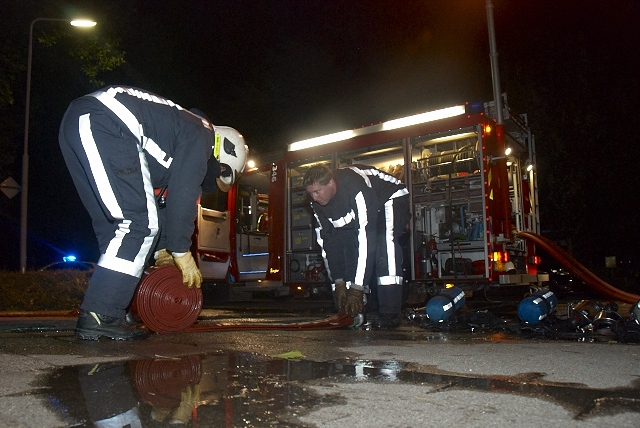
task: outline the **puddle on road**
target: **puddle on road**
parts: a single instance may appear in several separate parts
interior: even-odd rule
[[[269,357],[250,353],[222,352],[211,355],[197,355],[173,359],[142,360],[67,367],[62,368],[47,375],[42,385],[47,404],[70,426],[102,426],[161,427],[182,424],[203,427],[236,426],[273,426],[304,427],[297,417],[315,407],[344,402],[342,397],[318,395],[305,387],[305,381],[342,382],[389,382],[426,385],[435,392],[452,389],[503,393],[548,400],[564,407],[578,419],[627,412],[640,412],[640,388],[591,389],[572,384],[541,382],[542,373],[532,373],[515,376],[473,376],[441,373],[394,361],[347,360],[338,362],[317,362]]]

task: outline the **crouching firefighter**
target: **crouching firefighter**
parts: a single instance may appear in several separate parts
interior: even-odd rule
[[[75,332],[77,338],[95,340],[102,336],[118,340],[142,339],[148,336],[146,329],[126,320],[127,311],[148,259],[154,254],[156,265],[175,264],[182,274],[183,282],[187,287],[201,287],[202,276],[189,250],[197,213],[197,202],[202,192],[227,191],[243,172],[248,149],[242,136],[233,128],[212,125],[202,112],[188,111],[171,101],[144,90],[125,86],[111,86],[72,101],[65,114],[59,131],[59,143],[66,164],[83,204],[90,216],[101,254],[97,266],[92,275],[81,306]],[[167,189],[166,206],[160,210],[153,189]]]
[[[375,272],[374,286],[377,290],[378,310],[378,328],[393,328],[399,324],[402,304],[403,277],[402,268],[403,255],[399,241],[410,219],[408,190],[398,179],[371,166],[353,165],[331,171],[326,165],[314,165],[306,171],[303,183],[312,200],[311,204],[317,222],[316,235],[328,273],[333,282],[334,295],[338,309],[344,309],[346,313],[354,317],[363,312],[365,295],[371,291],[369,284]]]

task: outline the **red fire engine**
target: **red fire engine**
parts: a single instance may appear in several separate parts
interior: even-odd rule
[[[426,297],[450,283],[467,290],[516,285],[538,286],[549,277],[537,272],[538,259],[534,243],[518,238],[516,231],[539,233],[536,173],[532,166],[535,162],[535,144],[525,116],[513,114],[508,107],[503,107],[504,124],[497,124],[495,106],[492,102],[453,106],[361,128],[335,133],[290,144],[284,155],[247,170],[227,194],[203,195],[194,240],[198,262],[206,282],[219,286],[226,285],[232,299],[249,299],[254,292],[267,291],[275,296],[308,295],[331,289],[314,233],[314,219],[302,180],[307,167],[322,162],[335,169],[355,163],[370,165],[389,172],[405,183],[410,192],[413,219],[405,234],[405,280],[411,293]]]

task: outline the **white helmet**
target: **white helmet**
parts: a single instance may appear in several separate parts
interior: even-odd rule
[[[214,149],[213,154],[215,158],[220,164],[222,171],[220,177],[216,179],[218,186],[222,191],[227,192],[230,188],[239,178],[245,168],[248,150],[243,137],[238,131],[233,128],[224,126],[214,126]]]

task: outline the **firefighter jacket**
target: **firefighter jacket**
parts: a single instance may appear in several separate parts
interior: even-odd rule
[[[368,287],[372,276],[376,253],[377,219],[380,211],[388,200],[408,194],[406,187],[396,178],[373,167],[362,165],[353,165],[333,171],[337,189],[332,199],[324,207],[316,202],[311,203],[317,223],[316,234],[329,275],[333,281],[340,278],[357,285]]]
[[[148,166],[148,171],[143,171],[144,175],[148,174],[153,188],[167,188],[166,208],[163,217],[167,219],[166,224],[161,225],[161,230],[168,252],[188,252],[191,245],[191,239],[197,214],[197,202],[200,196],[201,186],[207,172],[207,164],[213,153],[214,134],[212,125],[206,120],[186,110],[169,100],[140,89],[123,86],[109,86],[80,99],[92,100],[117,122],[121,124],[121,133],[131,133],[137,142],[139,152],[144,153]]]

